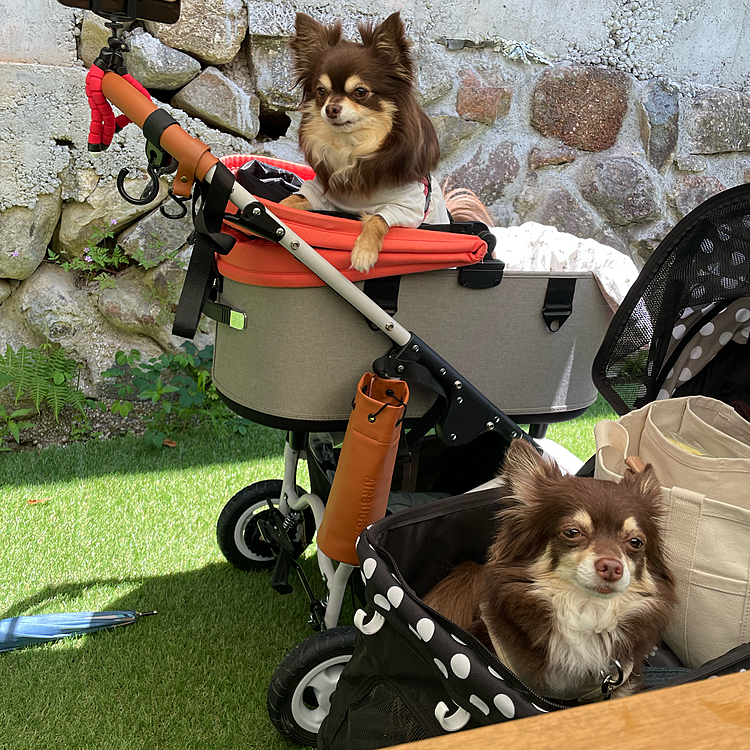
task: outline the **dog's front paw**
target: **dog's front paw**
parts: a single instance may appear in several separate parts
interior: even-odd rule
[[[376,263],[386,234],[389,228],[384,219],[378,215],[364,217],[362,224],[362,229],[352,249],[351,256],[351,268],[366,274]]]
[[[309,210],[313,207],[306,198],[297,194],[293,194],[280,201],[280,205],[299,210]]]
[[[377,261],[380,248],[362,240],[361,235],[354,244],[351,255],[351,267],[359,272],[366,273],[374,266]]]

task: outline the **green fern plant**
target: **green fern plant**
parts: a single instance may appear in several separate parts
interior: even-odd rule
[[[51,409],[57,422],[61,410],[66,406],[71,406],[85,415],[86,398],[79,387],[80,368],[74,359],[70,358],[63,348],[50,344],[44,344],[38,349],[30,349],[24,346],[15,352],[8,344],[5,354],[0,356],[0,387],[5,386],[13,392],[16,404],[22,399],[31,399],[38,413],[43,406]]]

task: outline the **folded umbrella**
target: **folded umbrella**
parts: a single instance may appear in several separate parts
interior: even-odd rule
[[[146,612],[124,611],[105,611],[98,612],[57,613],[14,617],[0,620],[0,652],[17,649],[46,642],[134,623],[137,618],[156,614],[155,611]]]

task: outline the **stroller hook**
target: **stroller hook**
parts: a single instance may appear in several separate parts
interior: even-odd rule
[[[159,171],[154,164],[149,164],[147,170],[151,180],[148,186],[144,189],[139,198],[134,198],[126,192],[124,185],[124,181],[129,171],[126,167],[119,172],[117,179],[117,187],[120,194],[125,200],[134,205],[145,205],[152,202],[157,196],[159,191]]]
[[[173,214],[168,212],[164,205],[160,206],[160,213],[166,218],[174,220],[183,218],[187,213],[187,207],[185,204],[190,201],[192,196],[181,197],[174,195],[172,188],[170,188],[168,192],[169,197],[173,199],[178,206],[178,211]]]

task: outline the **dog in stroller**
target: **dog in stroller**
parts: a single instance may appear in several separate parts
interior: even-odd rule
[[[395,12],[379,25],[359,25],[362,44],[342,40],[340,22],[328,28],[301,12],[296,15],[296,34],[290,43],[303,96],[299,143],[309,165],[316,171],[315,179],[305,182],[298,193],[281,201],[292,208],[341,211],[361,215],[362,227],[351,253],[351,266],[365,273],[376,263],[385,236],[391,226],[417,227],[424,223],[447,224],[450,216],[441,189],[431,172],[437,167],[440,153],[436,129],[417,103],[414,91],[415,67],[399,12]],[[465,217],[487,222],[489,215],[477,198],[464,192],[458,201]]]
[[[675,604],[675,585],[665,560],[658,520],[663,511],[659,484],[649,464],[638,474],[630,474],[620,484],[585,477],[563,476],[556,464],[546,462],[526,441],[514,440],[506,456],[500,493],[513,503],[498,514],[498,529],[484,566],[470,560],[459,565],[423,598],[425,603],[473,635],[536,692],[559,699],[585,702],[602,698],[601,677],[617,665],[618,672],[613,695],[620,697],[637,691],[644,659],[660,640]]]

